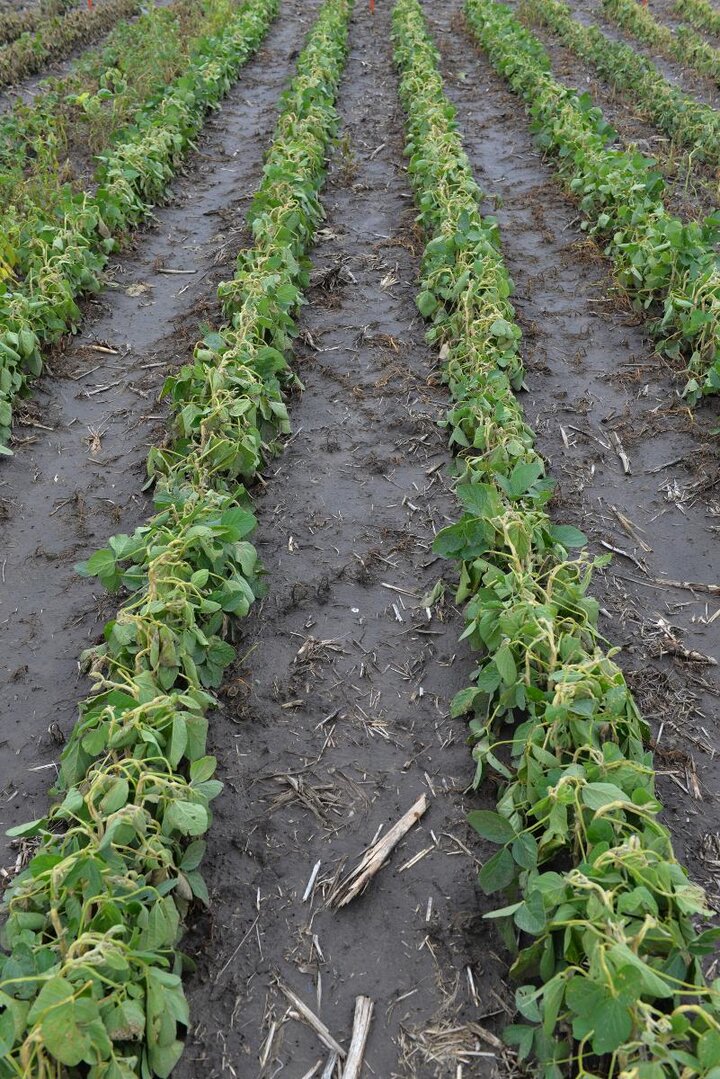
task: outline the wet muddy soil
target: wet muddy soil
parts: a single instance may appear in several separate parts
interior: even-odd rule
[[[474,795],[464,722],[448,718],[450,699],[466,684],[475,660],[458,640],[463,619],[452,603],[453,571],[431,554],[434,532],[456,516],[447,446],[437,424],[449,402],[414,303],[420,246],[402,154],[403,136],[389,41],[389,6],[379,4],[374,23],[361,3],[351,24],[352,49],[338,102],[343,124],[324,197],[327,217],[318,237],[295,363],[306,389],[289,403],[295,432],[254,493],[260,523],[256,539],[268,573],[269,595],[239,628],[239,661],[225,682],[209,736],[226,789],[217,801],[205,869],[212,904],[197,915],[184,946],[197,968],[187,981],[193,1022],[178,1079],[330,1075],[327,1050],[298,1012],[299,999],[347,1049],[358,994],[375,1002],[364,1074],[390,1079],[465,1079],[507,1072],[497,1033],[512,1013],[506,954],[481,914],[494,905],[477,892],[475,867],[492,853],[466,827],[466,810],[494,804],[491,785]],[[717,594],[669,582],[716,582],[717,494],[716,403],[691,413],[677,395],[680,380],[655,354],[638,318],[613,290],[609,265],[578,229],[577,211],[532,143],[524,110],[472,44],[460,18],[460,0],[427,5],[472,165],[500,224],[524,336],[528,388],[522,400],[559,485],[553,515],[584,528],[599,555],[614,549],[614,564],[595,578],[604,610],[603,627],[653,726],[662,794],[680,853],[720,907],[717,695],[720,689],[710,658],[720,657],[720,601]],[[278,96],[312,12],[286,5],[260,56],[246,68],[156,225],[114,269],[116,287],[89,307],[83,335],[52,362],[27,410],[16,455],[0,473],[0,621],[11,663],[3,694],[2,817],[7,826],[42,812],[59,747],[84,687],[75,658],[98,634],[115,601],[73,575],[73,563],[146,516],[142,465],[148,444],[162,435],[163,411],[155,399],[166,369],[187,359],[199,320],[217,321],[214,288],[242,241],[245,201],[257,184]],[[338,910],[331,901],[338,882],[422,795],[428,807],[360,897]],[[0,864],[10,865],[18,851],[5,848]]]
[[[218,281],[232,275],[232,259],[239,246],[249,198],[259,183],[263,153],[274,126],[277,102],[313,13],[287,4],[258,56],[246,67],[219,112],[210,118],[185,175],[173,185],[170,204],[156,211],[155,227],[136,236],[135,250],[113,264],[108,289],[87,305],[83,332],[48,360],[48,370],[20,411],[12,459],[3,459],[0,475],[0,613],[6,668],[3,681],[0,774],[3,825],[9,826],[37,815],[54,772],[62,735],[73,723],[77,699],[87,688],[78,672],[77,657],[95,638],[117,600],[75,575],[73,565],[105,542],[112,532],[131,530],[148,513],[148,500],[142,493],[146,450],[163,432],[163,409],[156,401],[166,370],[186,360],[202,319],[217,320],[215,292]],[[3,837],[0,864],[13,858]]]

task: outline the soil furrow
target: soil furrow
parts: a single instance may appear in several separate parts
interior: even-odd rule
[[[608,264],[596,246],[580,237],[576,205],[563,195],[550,163],[545,164],[531,137],[525,111],[470,40],[461,17],[461,0],[454,0],[441,13],[427,9],[443,55],[448,94],[456,105],[467,151],[490,206],[496,203],[505,259],[516,284],[515,302],[524,335],[528,390],[522,403],[559,488],[551,510],[557,519],[583,527],[598,554],[608,554],[605,543],[621,551],[606,572],[597,574],[594,589],[605,609],[604,630],[612,644],[621,648],[619,659],[656,734],[661,734],[656,760],[668,820],[694,877],[707,885],[716,902],[720,893],[711,852],[720,828],[717,770],[713,760],[720,744],[716,719],[719,688],[714,666],[679,658],[682,647],[720,659],[720,621],[711,621],[718,608],[717,597],[655,583],[660,579],[714,583],[717,579],[716,539],[720,507],[716,493],[718,461],[712,430],[717,424],[717,404],[707,403],[693,413],[677,396],[678,382],[653,350],[639,319],[613,290]],[[617,436],[628,455],[632,473],[626,476],[613,439]]]
[[[3,461],[0,491],[0,624],[3,628],[6,662],[3,698],[1,793],[4,806],[5,827],[42,814],[63,737],[74,721],[77,699],[88,689],[76,666],[79,653],[94,641],[117,601],[74,573],[74,564],[102,545],[114,532],[131,530],[147,515],[149,502],[142,494],[146,449],[161,436],[165,408],[156,401],[166,370],[185,361],[201,320],[217,321],[216,283],[232,274],[231,259],[241,244],[247,201],[259,182],[263,153],[274,125],[277,102],[313,12],[288,3],[256,58],[249,63],[214,119],[210,119],[184,177],[172,184],[170,204],[155,213],[155,227],[136,236],[134,253],[117,260],[110,269],[113,287],[87,303],[83,332],[49,360],[48,373],[22,408],[16,435],[25,437],[14,459]],[[8,864],[16,857],[4,838],[0,864]]]
[[[239,652],[246,657],[225,684],[223,712],[211,722],[210,744],[227,787],[216,803],[205,867],[212,903],[189,948],[200,967],[188,987],[194,1024],[180,1076],[305,1074],[326,1053],[311,1029],[291,1017],[278,980],[297,994],[347,1047],[356,995],[365,993],[376,1002],[367,1054],[368,1075],[455,1077],[463,1062],[471,1075],[489,1074],[493,1051],[468,1025],[472,1020],[491,1027],[503,1013],[502,962],[493,955],[494,940],[482,920],[473,859],[491,853],[468,831],[465,810],[492,801],[463,795],[473,774],[463,721],[448,719],[449,700],[467,681],[472,659],[458,639],[463,623],[448,594],[429,620],[421,600],[448,571],[430,552],[434,531],[458,513],[447,485],[448,450],[438,423],[449,403],[414,303],[420,244],[413,230],[412,201],[402,166],[402,130],[389,42],[389,10],[378,11],[375,32],[364,4],[351,27],[352,52],[338,102],[344,126],[326,195],[327,221],[314,253],[312,286],[301,327],[297,364],[305,389],[289,409],[296,432],[258,500],[258,544],[271,587],[262,608],[244,622]],[[362,897],[338,912],[327,907],[335,875],[353,865],[381,826],[386,830],[425,792],[431,805]],[[316,863],[320,864],[311,897],[302,899]]]

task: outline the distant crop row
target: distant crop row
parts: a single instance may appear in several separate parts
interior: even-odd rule
[[[561,0],[523,0],[521,11],[531,19],[554,30],[566,45],[582,59],[591,63],[608,82],[619,90],[631,91],[633,100],[652,121],[676,143],[693,151],[693,159],[720,165],[720,112],[694,99],[664,77],[653,63],[623,42],[613,40],[596,26],[581,23],[573,17],[570,7]]]
[[[618,279],[644,311],[660,304],[661,316],[652,324],[660,348],[670,355],[685,355],[690,375],[685,391],[690,400],[720,391],[720,270],[714,246],[720,234],[720,217],[716,213],[702,221],[685,222],[669,214],[663,202],[664,182],[649,160],[637,151],[614,148],[614,132],[588,97],[564,86],[552,76],[550,59],[538,39],[522,25],[507,6],[494,0],[468,0],[466,11],[471,30],[493,64],[526,103],[541,146],[546,150],[585,214],[587,231],[603,240],[606,253],[612,258]]]
[[[140,9],[140,0],[101,0],[97,7],[81,7],[70,10],[61,15],[41,17],[35,26],[10,43],[0,48],[0,86],[6,86],[42,70],[51,62],[65,58],[77,47],[97,40],[121,19],[137,13]]]
[[[720,13],[706,0],[674,0],[674,11],[698,29],[720,34]]]
[[[4,45],[13,41],[23,35],[38,31],[44,26],[50,24],[56,17],[65,13],[73,7],[78,5],[73,0],[41,0],[40,5],[17,11],[11,9],[0,12],[0,44]]]
[[[42,370],[42,348],[76,327],[80,317],[78,297],[99,287],[99,274],[120,238],[145,217],[164,192],[210,111],[226,93],[240,67],[256,49],[277,6],[274,0],[236,11],[223,0],[211,0],[198,15],[189,15],[198,32],[189,42],[189,52],[179,44],[189,25],[182,3],[178,13],[153,10],[126,37],[137,38],[138,55],[130,77],[123,74],[124,61],[113,58],[93,94],[52,90],[29,110],[21,109],[0,127],[0,164],[6,165],[0,187],[3,232],[0,243],[6,266],[6,281],[0,285],[0,453],[10,437],[13,401]],[[97,165],[93,190],[84,190],[67,181],[63,164],[68,129],[95,134]],[[59,135],[46,135],[57,122]],[[69,114],[69,126],[58,122]]]
[[[603,8],[609,18],[630,32],[640,41],[655,48],[663,54],[716,81],[720,86],[720,50],[714,47],[700,35],[682,23],[673,29],[659,21],[647,7],[643,7],[635,0],[602,0]],[[693,10],[697,13],[696,5]]]

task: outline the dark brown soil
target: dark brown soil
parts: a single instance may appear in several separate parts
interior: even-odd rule
[[[465,723],[448,719],[449,700],[466,683],[476,660],[458,640],[463,618],[452,604],[452,571],[430,552],[434,532],[458,514],[450,489],[451,462],[438,422],[449,404],[414,304],[420,247],[402,154],[403,136],[389,42],[389,5],[379,4],[374,21],[360,2],[351,29],[352,50],[339,98],[342,128],[324,198],[327,214],[313,257],[312,284],[300,328],[296,367],[306,389],[290,402],[294,434],[257,489],[258,546],[268,572],[269,596],[240,627],[239,662],[227,677],[209,736],[226,789],[217,801],[205,867],[212,905],[197,915],[184,947],[197,966],[187,983],[193,1021],[178,1079],[321,1075],[329,1054],[289,1004],[281,985],[295,993],[347,1047],[356,995],[367,994],[376,1002],[364,1073],[387,1079],[469,1079],[507,1071],[495,1036],[513,1011],[507,956],[481,914],[494,905],[478,893],[474,870],[491,852],[464,823],[467,809],[493,805],[492,787],[473,795]],[[584,528],[599,554],[605,543],[623,552],[595,582],[605,610],[604,628],[654,728],[661,790],[680,853],[720,905],[717,695],[716,667],[678,657],[681,648],[720,655],[720,603],[713,595],[661,583],[666,579],[713,583],[720,503],[715,490],[717,405],[708,402],[692,415],[676,394],[682,380],[657,357],[635,314],[613,289],[608,262],[579,232],[577,212],[532,142],[524,110],[473,46],[460,20],[460,0],[427,6],[476,176],[499,220],[524,335],[529,389],[522,400],[559,484],[554,515]],[[313,11],[289,5],[204,138],[193,166],[132,256],[117,261],[114,289],[89,308],[84,334],[55,359],[31,402],[16,458],[4,464],[0,490],[0,615],[9,663],[0,772],[7,825],[41,814],[61,741],[84,687],[75,657],[97,634],[116,602],[73,574],[73,563],[148,513],[140,493],[146,447],[161,434],[163,415],[155,400],[165,369],[186,359],[200,319],[218,320],[214,289],[243,240],[245,200],[257,184],[279,93]],[[423,794],[430,806],[362,896],[339,912],[326,905],[335,880]],[[442,579],[446,597],[427,614],[423,597]],[[632,469],[625,476],[612,436],[619,437]],[[6,847],[2,861],[10,866],[18,851]]]

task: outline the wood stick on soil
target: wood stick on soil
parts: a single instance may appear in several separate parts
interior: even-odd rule
[[[619,511],[616,506],[611,505],[610,508],[624,529],[636,542],[645,553],[652,553],[652,547],[643,540],[639,533],[638,529],[629,518]]]
[[[631,468],[630,461],[620,439],[619,435],[615,432],[611,432],[610,437],[616,452],[622,464],[624,473],[627,475],[631,475]]]
[[[328,1060],[320,1078],[321,1079],[331,1079],[335,1070],[338,1059],[337,1053],[332,1053]]]
[[[656,583],[666,585],[672,587],[708,593],[714,595],[720,595],[720,585],[714,584],[708,584],[700,582],[694,582],[682,581],[664,578],[655,578]]]
[[[329,905],[338,908],[344,906],[362,892],[372,878],[382,867],[397,844],[422,816],[428,808],[427,796],[423,794],[411,808],[390,830],[367,849],[358,865],[340,882],[330,895]]]
[[[317,861],[314,866],[309,879],[304,893],[302,899],[302,903],[306,902],[312,893],[319,870],[321,865],[321,861]]]
[[[360,995],[356,999],[352,1036],[347,1058],[341,1079],[358,1079],[361,1072],[365,1048],[369,1032],[374,1006],[372,999]]]
[[[637,566],[641,571],[645,572],[645,568],[635,555],[620,548],[612,545],[606,541],[602,540],[601,543],[605,548],[613,553],[626,558]]]
[[[334,1038],[327,1027],[292,990],[279,982],[278,986],[299,1014],[316,1033],[322,1042],[338,1056],[344,1059],[347,1053]]]

